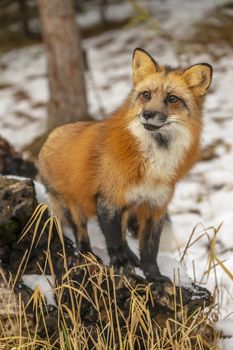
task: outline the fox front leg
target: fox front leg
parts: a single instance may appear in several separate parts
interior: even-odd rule
[[[122,230],[122,218],[124,210],[116,207],[100,196],[98,196],[96,202],[97,216],[99,223],[101,229],[105,237],[108,252],[110,259],[110,265],[112,265],[117,269],[123,267],[127,270],[132,270],[133,266],[140,266],[140,262],[136,255],[132,252],[128,245],[125,237],[123,237]]]
[[[151,218],[148,219],[143,230],[140,234],[140,247],[141,263],[143,271],[146,277],[150,281],[159,284],[166,282],[172,283],[168,277],[161,275],[157,262],[157,258],[159,249],[160,238],[163,226],[165,220],[165,216],[159,220],[156,221]]]

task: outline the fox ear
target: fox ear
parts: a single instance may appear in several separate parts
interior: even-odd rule
[[[148,75],[158,72],[159,68],[157,64],[151,56],[145,51],[142,49],[138,48],[134,50],[134,52],[132,61],[133,75],[133,83],[135,84],[142,80]]]
[[[212,79],[212,73],[213,71],[212,66],[206,63],[200,63],[202,64],[197,64],[190,67],[184,71],[183,76],[188,86],[193,89],[195,94],[199,96],[200,96],[204,95],[207,91],[211,83]]]

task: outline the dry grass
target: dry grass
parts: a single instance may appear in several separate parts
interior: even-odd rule
[[[73,270],[78,268],[68,269],[62,232],[59,221],[52,215],[46,223],[49,227],[47,262],[50,268],[51,274],[56,282],[56,277],[49,249],[49,242],[51,238],[52,228],[55,224],[63,249],[62,255],[64,260],[65,271],[61,283],[55,283],[53,289],[57,303],[57,316],[49,321],[51,312],[45,300],[45,296],[38,286],[28,299],[27,303],[23,302],[20,294],[14,291],[14,281],[2,275],[0,288],[0,349],[53,349],[76,350],[96,349],[103,350],[112,349],[131,350],[136,349],[165,350],[213,350],[217,349],[218,334],[212,330],[211,320],[215,311],[208,309],[203,310],[199,309],[190,315],[186,313],[185,308],[177,309],[174,319],[167,319],[164,314],[164,321],[165,327],[161,327],[152,316],[147,306],[148,300],[152,299],[150,288],[146,286],[134,287],[125,279],[129,295],[127,302],[129,311],[126,317],[117,300],[115,292],[118,288],[113,269],[108,269],[100,264],[91,256],[86,256],[83,263],[87,271],[93,269],[93,266],[98,266],[98,274],[90,274],[88,282],[92,289],[92,297],[90,297],[87,286],[83,283],[78,284],[73,281],[72,276]],[[46,205],[40,205],[23,234],[26,235],[31,226],[35,227],[31,251],[43,233],[43,229],[39,232],[38,228],[41,217],[46,209]],[[81,315],[81,308],[83,304],[88,302],[98,314],[99,323],[83,323]],[[224,268],[224,264],[213,255],[216,234],[211,242],[211,251],[209,263],[209,270],[214,267],[217,263]],[[22,262],[20,269],[24,269],[30,254],[30,250]],[[70,300],[69,305],[64,302],[64,292]],[[51,335],[51,327],[58,330]],[[143,293],[140,288],[144,288]]]

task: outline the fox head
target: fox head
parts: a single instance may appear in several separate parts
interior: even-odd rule
[[[185,133],[190,135],[190,133],[196,134],[200,134],[202,122],[202,106],[203,98],[207,91],[211,83],[212,75],[212,67],[206,63],[197,64],[185,69],[175,69],[165,66],[160,66],[148,53],[141,49],[135,49],[132,62],[133,74],[133,87],[131,95],[132,108],[134,121],[132,127],[137,134],[145,130],[148,136],[153,135],[161,145],[168,145],[170,141],[176,137],[185,137]]]

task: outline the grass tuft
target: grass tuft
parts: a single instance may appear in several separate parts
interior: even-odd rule
[[[213,329],[211,308],[198,309],[190,314],[185,307],[178,306],[174,297],[174,317],[170,318],[160,310],[158,316],[150,285],[134,284],[124,276],[117,276],[113,269],[100,264],[93,255],[85,255],[78,266],[69,267],[61,226],[59,221],[55,216],[51,215],[44,225],[40,225],[41,219],[47,208],[47,204],[41,204],[37,208],[33,216],[22,234],[22,240],[33,226],[34,232],[30,247],[21,264],[20,269],[24,271],[31,252],[37,245],[45,231],[45,226],[49,227],[48,242],[46,256],[46,264],[49,268],[54,281],[53,290],[57,307],[47,305],[45,295],[38,285],[25,302],[21,294],[16,291],[17,281],[11,277],[4,275],[4,271],[0,269],[0,349],[28,349],[32,350],[43,349],[85,350],[94,349],[106,350],[111,349],[131,350],[138,349],[163,350],[213,350],[217,349],[219,334]],[[55,227],[63,249],[60,253],[63,260],[64,270],[61,280],[57,279],[50,250],[50,240]],[[119,298],[118,291],[124,284],[124,303]],[[79,280],[74,278],[75,274],[83,272],[83,279]],[[223,263],[215,256],[211,255],[213,260],[223,267]],[[83,311],[86,307],[88,318],[84,316]],[[42,273],[46,270],[41,266]],[[152,309],[147,306],[150,302]],[[209,264],[209,269],[214,265]],[[23,272],[18,272],[17,277]]]

